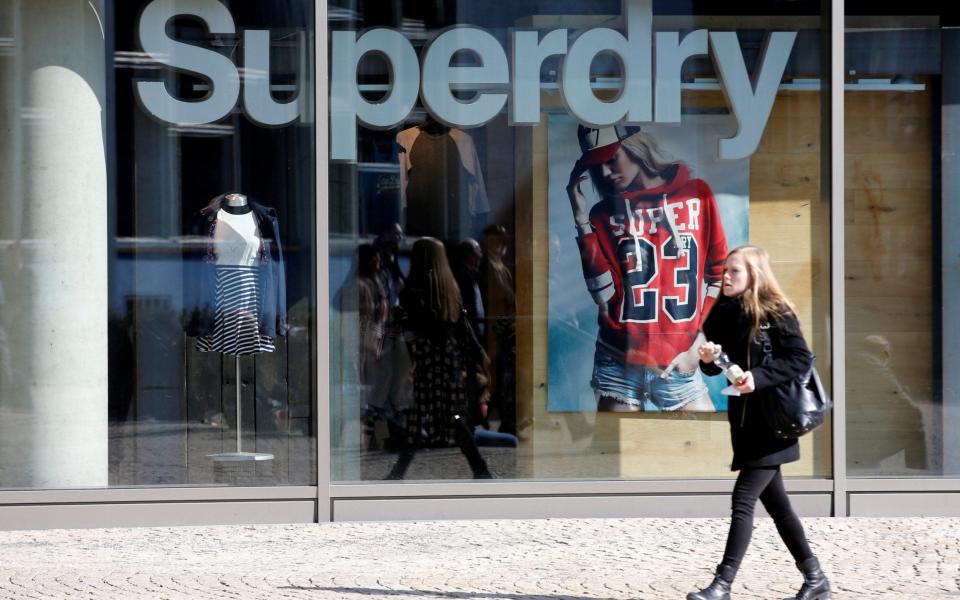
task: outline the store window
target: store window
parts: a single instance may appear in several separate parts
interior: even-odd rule
[[[0,225],[0,488],[316,484],[315,163],[313,107],[313,2],[266,3],[141,0],[134,2],[0,2],[0,180],[4,187]]]
[[[819,2],[756,2],[748,15],[700,4],[638,1],[520,2],[393,2],[388,10],[332,1],[329,6],[331,148],[329,181],[332,468],[334,481],[485,479],[584,479],[728,477],[731,458],[723,380],[703,378],[694,359],[700,322],[716,296],[721,262],[728,249],[750,242],[767,248],[824,373],[829,373],[829,213],[822,184],[823,44]],[[829,476],[829,426],[803,439],[803,460],[786,468],[791,476]]]
[[[960,279],[957,199],[960,167],[957,158],[960,124],[958,75],[954,72],[960,47],[957,12],[931,3],[910,6],[910,16],[879,13],[873,5],[849,4],[846,22],[846,176],[845,180],[847,467],[852,476],[960,476],[960,444],[954,433],[960,425],[960,382],[957,378],[959,358],[952,341],[960,326],[955,298]]]

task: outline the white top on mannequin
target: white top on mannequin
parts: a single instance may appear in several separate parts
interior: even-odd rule
[[[217,258],[216,265],[221,266],[252,266],[256,264],[261,245],[261,239],[252,210],[242,214],[234,214],[222,208],[218,211],[214,237],[214,246]],[[247,198],[241,194],[227,194],[226,199],[228,206],[237,208],[247,206]]]

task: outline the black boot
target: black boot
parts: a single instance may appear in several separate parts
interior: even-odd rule
[[[795,596],[795,600],[828,600],[831,596],[831,591],[829,582],[821,569],[817,558],[813,557],[796,564],[804,576],[804,582],[802,586]]]
[[[721,564],[717,568],[715,577],[709,586],[697,592],[692,592],[687,594],[687,600],[730,600],[730,592],[733,581],[736,574],[736,570],[730,566]]]

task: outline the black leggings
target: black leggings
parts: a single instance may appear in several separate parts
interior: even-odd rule
[[[780,466],[765,468],[749,468],[741,469],[733,491],[731,522],[722,564],[737,571],[749,545],[753,528],[754,509],[758,498],[773,519],[780,536],[797,563],[813,557],[812,552],[806,539],[801,522],[793,510],[784,487]]]
[[[466,458],[475,478],[485,478],[490,476],[487,464],[480,453],[474,438],[473,432],[459,415],[453,415],[453,428],[458,446]],[[408,439],[390,473],[386,478],[390,479],[403,479],[420,446],[420,440],[418,436]]]

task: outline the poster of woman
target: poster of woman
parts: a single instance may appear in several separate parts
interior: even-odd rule
[[[594,410],[602,412],[725,411],[726,401],[699,373],[697,349],[703,340],[700,325],[717,295],[727,248],[747,240],[747,161],[717,162],[701,149],[716,146],[703,139],[705,125],[714,124],[713,131],[723,130],[727,115],[696,115],[682,127],[629,127],[587,128],[561,115],[550,115],[550,220],[551,242],[550,291],[550,410]],[[708,179],[717,180],[717,192]]]

